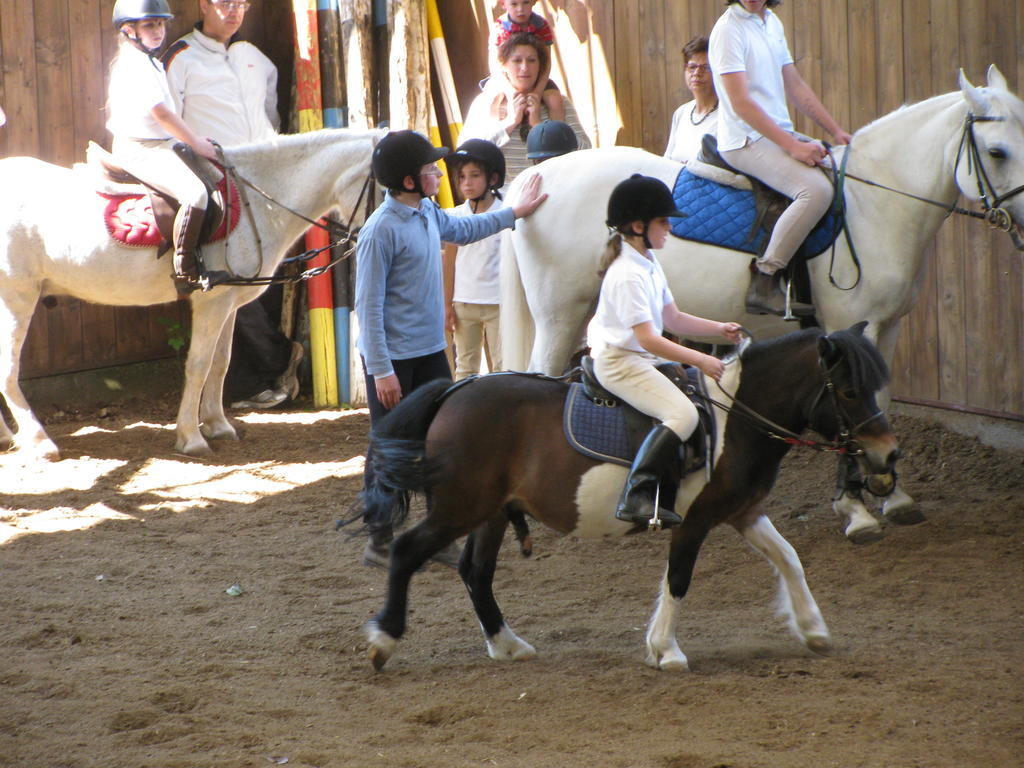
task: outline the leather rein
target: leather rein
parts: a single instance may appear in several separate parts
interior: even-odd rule
[[[854,425],[848,414],[839,401],[831,375],[838,365],[839,361],[829,367],[819,354],[818,360],[824,380],[805,415],[809,421],[827,393],[839,426],[839,432],[835,440],[814,440],[805,438],[767,418],[742,402],[723,388],[719,382],[715,382],[719,390],[731,400],[731,405],[720,402],[709,396],[695,393],[700,398],[730,414],[734,413],[742,417],[770,438],[792,445],[807,447],[823,452],[833,452],[853,456],[863,455],[864,451],[856,441],[856,436],[867,424],[885,416],[880,409],[859,423]]]
[[[835,210],[842,215],[842,229],[857,272],[857,277],[851,286],[844,287],[838,285],[832,276],[835,256],[835,241],[833,241],[829,274],[830,283],[839,290],[851,290],[859,284],[861,277],[861,266],[845,218],[844,182],[847,178],[941,208],[946,211],[946,216],[957,214],[985,220],[992,228],[1012,234],[1013,219],[1001,204],[1024,191],[1024,183],[1002,195],[998,194],[988,177],[974,134],[974,124],[981,122],[1002,122],[1007,118],[996,116],[979,116],[969,111],[966,115],[953,171],[954,179],[964,156],[968,164],[968,173],[974,175],[977,181],[978,194],[984,210],[978,211],[960,207],[954,203],[948,204],[894,188],[857,176],[846,171],[846,164],[853,148],[848,146],[837,171],[833,176],[833,184],[835,191]],[[834,168],[836,167],[830,146],[826,143],[826,148]]]
[[[225,216],[230,217],[230,188],[233,183],[238,189],[240,199],[255,237],[261,271],[263,262],[262,240],[255,224],[245,187],[253,190],[268,201],[314,227],[324,230],[337,238],[324,246],[307,250],[297,255],[283,259],[282,264],[306,262],[323,252],[343,245],[345,250],[326,264],[309,268],[295,275],[279,275],[244,277],[234,274],[226,257],[225,262],[231,277],[217,278],[216,285],[267,285],[300,282],[324,273],[331,269],[338,263],[350,257],[355,251],[358,229],[352,225],[365,197],[366,205],[365,213],[368,217],[373,205],[371,186],[374,178],[372,173],[368,173],[346,224],[329,217],[315,220],[287,206],[238,173],[236,167],[228,163],[219,144],[215,144],[221,167],[227,179],[227,193],[225,197]],[[225,239],[226,250],[230,240]]]

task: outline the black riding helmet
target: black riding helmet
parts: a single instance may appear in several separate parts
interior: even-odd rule
[[[684,217],[688,215],[678,210],[671,192],[665,183],[659,179],[639,174],[635,174],[615,186],[608,201],[606,225],[626,235],[637,234],[624,228],[636,220],[643,221],[644,227],[642,235],[646,247],[651,247],[647,234],[649,222],[657,217]]]
[[[577,150],[579,146],[578,138],[572,128],[564,122],[555,120],[546,120],[532,127],[526,139],[528,160],[542,160],[568,153]]]
[[[504,186],[506,174],[506,164],[504,155],[494,143],[483,139],[470,139],[459,146],[455,152],[447,158],[448,167],[455,173],[462,164],[468,161],[475,161],[481,165],[487,177],[488,183],[488,189],[501,199],[498,190]],[[496,181],[492,186],[490,177],[494,174],[498,175]]]
[[[173,18],[167,0],[117,0],[114,6],[112,14],[112,20],[114,28],[119,30],[123,23],[138,21],[148,18],[158,18],[169,19]]]
[[[419,178],[420,169],[424,166],[442,159],[448,155],[449,150],[444,147],[434,147],[424,135],[411,130],[391,131],[379,141],[372,154],[372,169],[377,182],[390,190],[402,192],[407,191],[403,185],[405,177],[410,176],[415,180],[415,192],[423,193]]]

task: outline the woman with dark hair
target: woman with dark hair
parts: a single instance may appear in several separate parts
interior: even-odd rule
[[[685,82],[694,99],[679,106],[673,115],[668,143],[664,153],[665,157],[685,164],[699,153],[702,137],[706,134],[716,135],[718,102],[708,60],[709,39],[704,36],[695,36],[683,46]]]
[[[728,0],[727,9],[715,24],[710,39],[709,57],[715,86],[721,105],[717,128],[718,149],[724,160],[737,169],[755,177],[793,200],[777,222],[763,256],[751,264],[752,278],[747,297],[747,311],[756,314],[784,314],[785,302],[773,279],[774,273],[785,266],[830,205],[833,192],[829,178],[817,166],[826,165],[826,151],[821,142],[807,140],[794,133],[786,98],[834,137],[837,144],[848,144],[853,137],[838,124],[797,70],[788,46],[783,25],[770,8],[778,5],[779,0]],[[792,304],[794,313],[811,313],[812,306]]]
[[[527,139],[530,129],[548,118],[547,108],[534,92],[537,81],[549,54],[547,46],[541,45],[533,35],[517,34],[505,41],[498,50],[498,59],[502,66],[502,75],[508,82],[508,93],[503,89],[490,89],[476,97],[469,110],[465,124],[458,140],[460,145],[471,139],[483,139],[492,142],[501,149],[506,161],[506,183],[511,183],[516,175],[531,165],[527,157]],[[565,97],[565,121],[577,135],[580,149],[590,148],[591,144],[582,128],[572,103]]]

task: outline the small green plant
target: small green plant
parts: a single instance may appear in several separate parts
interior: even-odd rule
[[[176,354],[180,356],[181,351],[188,343],[188,333],[179,321],[164,317],[158,317],[157,322],[166,327],[167,341],[168,346],[174,350]]]

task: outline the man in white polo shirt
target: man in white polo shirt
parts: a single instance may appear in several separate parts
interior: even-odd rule
[[[270,139],[276,136],[280,121],[277,109],[277,71],[273,63],[254,45],[238,38],[238,32],[250,3],[246,0],[198,0],[202,18],[190,32],[171,45],[162,58],[175,104],[184,121],[200,135],[211,137],[225,147]],[[241,398],[233,407],[271,408],[298,394],[297,366],[302,356],[302,346],[288,339],[270,320],[263,301],[271,301],[275,293],[270,290],[237,311],[231,364],[225,384],[230,399]]]

